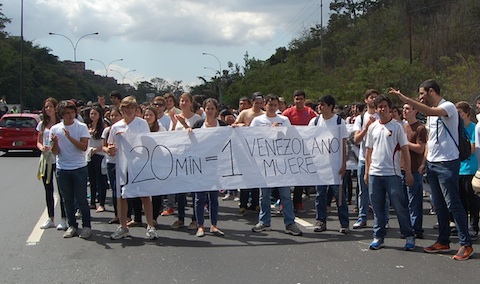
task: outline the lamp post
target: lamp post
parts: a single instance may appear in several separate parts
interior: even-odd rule
[[[100,63],[104,66],[106,74],[105,76],[108,77],[108,73],[109,67],[112,63],[120,61],[123,61],[123,59],[117,59],[112,61],[106,65],[102,61],[95,59],[91,58],[90,61],[96,61]]]
[[[131,70],[128,71],[122,74],[122,73],[116,70],[112,69],[109,70],[117,73],[120,74],[120,75],[122,79],[122,84],[124,84],[124,80],[127,74],[133,72],[137,71],[135,69]]]
[[[214,57],[217,61],[219,65],[219,72],[218,72],[220,77],[219,92],[219,103],[221,103],[222,99],[222,84],[223,74],[220,59],[219,61],[218,57],[210,53],[207,53],[203,52],[202,55],[206,55]],[[204,67],[204,69],[208,69],[208,67]]]
[[[77,40],[75,44],[73,42],[70,38],[65,35],[57,33],[49,32],[49,35],[53,35],[60,36],[65,38],[71,43],[74,53],[74,90],[75,98],[77,98],[77,86],[76,88],[77,82],[77,77],[76,75],[77,71],[77,67],[76,52],[78,44],[80,41],[82,39],[88,36],[98,35],[99,34],[98,32],[86,34],[82,36]]]

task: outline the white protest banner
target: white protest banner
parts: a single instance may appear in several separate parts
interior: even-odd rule
[[[288,127],[242,127],[238,128],[224,127],[194,129],[191,133],[180,131],[137,134],[124,133],[117,139],[118,155],[117,168],[118,184],[122,185],[122,197],[150,196],[186,192],[266,187],[322,185],[334,184],[334,176],[339,174],[341,155],[340,139],[329,132],[328,128],[319,126],[294,126]]]

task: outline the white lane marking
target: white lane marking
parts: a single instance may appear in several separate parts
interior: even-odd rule
[[[43,213],[34,227],[31,233],[26,242],[26,245],[34,245],[38,244],[45,230],[40,228],[48,217],[48,211],[46,207]],[[54,194],[54,208],[56,207],[58,198],[57,194]],[[54,229],[56,228],[51,228]]]
[[[313,224],[310,223],[300,218],[296,217],[295,220],[295,222],[302,226],[306,228],[312,227],[313,229]]]

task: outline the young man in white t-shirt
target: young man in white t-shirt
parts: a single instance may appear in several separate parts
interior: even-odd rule
[[[342,182],[342,178],[345,174],[346,170],[346,141],[348,137],[347,129],[345,125],[345,121],[336,114],[332,113],[335,107],[335,98],[331,95],[325,95],[319,99],[321,113],[318,118],[312,118],[308,125],[311,126],[316,126],[318,125],[326,127],[330,133],[341,141],[340,151],[342,152],[342,159],[338,165],[338,167],[334,169],[334,173],[339,173],[335,177],[335,184],[327,185],[320,185],[316,186],[316,198],[315,202],[316,210],[316,222],[314,226],[314,232],[320,232],[328,230],[326,224],[327,218],[327,191],[331,189],[337,201],[338,214],[341,227],[340,232],[346,235],[349,231],[349,219],[348,208],[345,191],[342,188],[341,200],[339,194],[340,187],[339,186]]]
[[[460,166],[458,144],[458,129],[459,117],[457,109],[453,103],[445,100],[440,93],[440,86],[435,80],[430,79],[423,82],[419,87],[419,102],[407,97],[398,90],[391,88],[390,93],[397,95],[402,102],[407,103],[428,116],[426,127],[428,131],[427,154],[420,168],[420,172],[426,171],[427,176],[430,186],[439,226],[439,235],[436,242],[423,250],[428,253],[445,253],[450,251],[450,229],[449,225],[450,213],[453,215],[458,233],[459,241],[461,246],[453,258],[457,260],[466,260],[474,253],[471,238],[468,231],[468,219],[460,199],[458,184]]]
[[[251,121],[250,126],[253,127],[259,126],[268,127],[291,126],[289,119],[284,116],[276,114],[279,100],[277,95],[267,95],[265,99],[266,107],[266,113],[256,117]],[[297,226],[295,222],[295,216],[293,210],[293,203],[290,194],[290,187],[279,187],[278,190],[280,195],[281,203],[283,207],[284,223],[286,227],[285,233],[297,236],[302,235],[302,232]],[[252,229],[253,232],[259,232],[269,230],[271,229],[271,208],[270,199],[272,188],[260,188],[260,204],[259,221]]]
[[[358,218],[357,222],[353,224],[353,229],[359,229],[367,226],[368,213],[369,209],[369,201],[368,186],[364,183],[363,179],[365,172],[365,139],[369,126],[379,118],[375,108],[375,99],[380,93],[374,89],[368,89],[364,95],[364,101],[367,108],[366,112],[361,114],[357,117],[355,119],[353,130],[355,131],[354,138],[354,142],[361,145],[360,146],[358,161],[358,168],[357,173],[359,192],[357,207],[358,207]]]
[[[116,157],[116,135],[120,135],[122,133],[150,133],[150,129],[147,122],[135,115],[138,105],[135,98],[131,96],[123,98],[120,104],[120,111],[123,115],[123,119],[112,125],[108,139],[108,149],[107,153],[109,156]],[[117,206],[118,210],[120,225],[114,233],[109,237],[112,239],[119,239],[131,236],[130,235],[127,225],[127,212],[128,204],[127,199],[121,196],[121,189],[122,185],[117,184],[115,189],[111,190],[117,190],[118,203]],[[149,239],[157,239],[158,235],[153,224],[153,213],[152,204],[149,196],[140,197],[143,205],[145,216],[147,220],[147,229],[146,234]]]
[[[87,164],[85,153],[88,147],[88,142],[90,138],[90,134],[86,125],[76,119],[77,113],[77,109],[74,103],[70,101],[62,101],[57,106],[57,113],[62,118],[61,122],[51,127],[52,145],[52,153],[57,156],[56,165],[56,172],[59,189],[61,190],[62,194],[69,226],[63,236],[65,238],[70,238],[78,235],[82,238],[88,238],[91,234],[91,217],[87,197],[87,179],[88,175]],[[78,234],[78,226],[75,215],[77,206],[82,214],[82,231]]]
[[[415,249],[415,233],[410,222],[408,202],[403,186],[401,169],[400,164],[400,151],[404,162],[405,179],[406,185],[413,186],[413,177],[411,171],[410,155],[408,145],[408,141],[402,125],[392,118],[391,111],[392,103],[390,99],[383,95],[378,95],[375,100],[375,104],[379,119],[371,124],[367,132],[365,160],[365,174],[364,179],[369,188],[369,194],[374,213],[374,226],[373,231],[374,239],[370,245],[370,249],[377,250],[384,247],[384,240],[386,233],[387,218],[385,212],[386,196],[389,195],[391,203],[396,212],[397,217],[402,235],[406,236],[406,243],[403,249],[411,251]]]

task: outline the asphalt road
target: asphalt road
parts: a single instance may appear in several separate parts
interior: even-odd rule
[[[235,201],[220,201],[219,227],[227,234],[224,238],[207,234],[203,239],[195,237],[195,231],[180,230],[175,232],[168,227],[176,220],[175,216],[159,217],[159,240],[148,240],[145,236],[145,228],[131,228],[132,238],[115,241],[109,239],[109,235],[115,230],[115,226],[106,223],[113,215],[111,206],[107,206],[107,212],[96,213],[92,210],[92,238],[85,240],[79,238],[63,239],[61,232],[54,229],[38,230],[38,226],[45,221],[45,205],[43,184],[35,177],[38,158],[30,154],[16,153],[0,156],[0,177],[1,185],[0,214],[1,218],[0,239],[0,283],[478,283],[480,255],[477,251],[471,260],[459,262],[450,259],[459,246],[456,238],[452,237],[452,253],[444,255],[435,255],[424,253],[421,247],[431,245],[436,239],[436,232],[431,228],[437,217],[428,214],[427,205],[425,211],[425,239],[417,241],[417,248],[412,252],[403,251],[404,240],[399,239],[398,224],[393,213],[391,217],[389,234],[386,240],[386,248],[376,251],[369,250],[368,245],[371,241],[373,220],[369,220],[369,228],[352,231],[347,235],[338,234],[340,226],[335,213],[330,214],[327,232],[314,233],[311,225],[315,220],[313,197],[305,202],[307,212],[297,216],[304,236],[296,237],[284,233],[283,218],[275,216],[272,220],[273,231],[262,233],[253,233],[250,228],[258,221],[256,214],[250,213],[244,217],[236,217],[237,205]],[[351,226],[357,219],[350,206]],[[187,218],[191,215],[192,210],[188,209]],[[58,203],[56,209],[59,216]],[[473,247],[478,250],[478,244]]]

